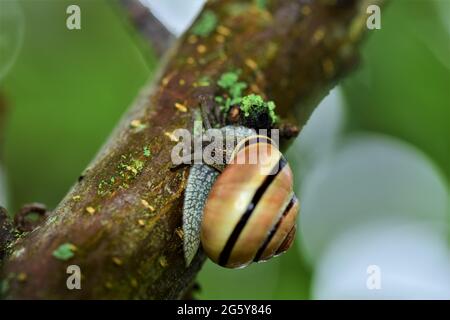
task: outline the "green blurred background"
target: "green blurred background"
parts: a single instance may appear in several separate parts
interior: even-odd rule
[[[157,64],[156,56],[135,34],[110,0],[56,0],[40,1],[25,0],[19,1],[24,13],[25,33],[23,45],[14,65],[5,78],[0,79],[0,91],[7,98],[9,108],[3,152],[8,184],[8,209],[14,213],[23,203],[39,201],[53,208],[65,194],[105,140],[111,130],[144,83],[153,75]],[[365,130],[386,133],[411,143],[426,153],[436,164],[448,180],[450,173],[449,159],[450,115],[450,26],[443,21],[450,18],[450,11],[442,13],[450,1],[395,0],[382,12],[382,30],[372,31],[363,48],[362,66],[341,84],[347,113],[346,131]],[[270,263],[254,265],[244,270],[225,270],[207,262],[199,276],[201,288],[200,298],[304,299],[309,297],[310,271],[298,250],[291,250],[286,255]],[[66,9],[69,4],[78,4],[82,9],[82,31],[70,31],[65,28]]]

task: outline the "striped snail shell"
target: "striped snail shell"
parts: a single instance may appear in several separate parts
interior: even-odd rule
[[[208,165],[204,163],[192,165],[190,170],[186,188],[183,206],[183,216],[182,220],[183,230],[183,249],[186,266],[189,266],[196,255],[201,242],[200,238],[201,224],[206,200],[211,189],[220,172],[222,172],[225,166],[221,163],[217,165]],[[256,135],[256,130],[241,126],[226,126],[221,129],[223,136],[230,138],[223,147],[223,151],[229,150],[235,150],[234,146],[247,137]],[[226,156],[225,163],[229,163],[231,156],[227,152],[223,152]]]
[[[219,265],[230,268],[239,268],[244,267],[253,262],[265,261],[286,251],[293,242],[296,228],[295,223],[299,208],[299,203],[293,192],[293,176],[289,165],[281,153],[270,141],[267,137],[253,135],[242,140],[236,147],[231,157],[232,161],[219,176],[212,187],[205,204],[200,237],[203,248],[207,256]]]

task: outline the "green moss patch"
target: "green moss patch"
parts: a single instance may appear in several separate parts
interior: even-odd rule
[[[55,257],[55,258],[62,261],[66,261],[70,259],[75,255],[74,252],[76,249],[76,248],[73,244],[69,243],[65,243],[61,245],[51,254]]]
[[[206,10],[192,28],[191,32],[196,35],[202,37],[206,37],[210,35],[216,28],[218,22],[218,18],[214,12],[210,10]]]
[[[260,95],[251,94],[242,98],[240,108],[243,112],[245,118],[261,115],[259,114],[267,113],[273,125],[278,121],[278,117],[274,110],[276,106],[274,102],[270,101],[266,102]]]
[[[224,90],[226,96],[216,96],[215,100],[220,106],[222,112],[227,113],[231,107],[231,106],[239,104],[241,102],[242,96],[243,91],[247,88],[247,83],[239,80],[239,71],[231,71],[222,74],[220,78],[217,82],[217,85]]]
[[[276,123],[279,118],[275,112],[275,103],[272,101],[265,101],[261,96],[254,94],[250,94],[243,96],[244,91],[248,86],[246,82],[239,80],[240,71],[230,71],[222,74],[217,82],[218,87],[221,89],[220,95],[215,96],[215,100],[219,105],[221,110],[224,114],[228,114],[232,106],[238,106],[242,112],[243,124],[248,126],[257,128],[262,127],[269,127]]]
[[[104,196],[110,194],[117,188],[128,189],[129,187],[129,183],[133,180],[140,174],[144,167],[145,163],[141,160],[131,154],[126,155],[122,155],[121,160],[118,165],[115,174],[108,178],[102,179],[99,183],[97,187],[97,195]],[[147,145],[142,148],[142,153],[145,158],[151,157],[151,152]]]

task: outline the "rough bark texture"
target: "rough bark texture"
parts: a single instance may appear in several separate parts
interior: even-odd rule
[[[289,0],[268,1],[267,8],[261,8],[252,2],[234,1],[213,1],[206,6],[218,16],[218,26],[206,37],[193,37],[190,29],[171,51],[154,82],[142,91],[130,111],[119,125],[107,143],[60,204],[43,224],[17,241],[10,251],[3,269],[3,276],[7,283],[6,298],[39,298],[88,299],[97,298],[164,299],[181,297],[192,283],[205,258],[200,253],[189,268],[185,267],[182,250],[181,211],[188,168],[171,170],[170,154],[175,143],[171,138],[171,132],[178,128],[192,128],[194,112],[199,106],[199,96],[214,96],[217,91],[216,81],[224,71],[242,69],[241,79],[250,85],[247,93],[256,93],[276,102],[278,113],[284,118],[303,126],[318,102],[338,80],[355,65],[358,41],[365,30],[367,4],[378,1],[337,1]],[[73,264],[80,266],[82,275],[82,290],[68,290],[66,286],[66,267]],[[56,258],[51,254],[63,243],[72,243],[74,256],[66,261]],[[206,75],[212,81],[208,87],[199,85],[198,80]],[[174,107],[176,103],[182,104],[187,109]],[[144,152],[146,146],[151,153]]]

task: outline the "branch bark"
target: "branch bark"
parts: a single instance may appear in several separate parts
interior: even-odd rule
[[[271,0],[266,8],[259,8],[252,2],[231,0],[209,2],[204,10],[211,10],[217,15],[219,23],[212,33],[203,38],[192,36],[192,29],[173,47],[153,84],[146,86],[108,141],[71,190],[45,222],[36,229],[16,241],[5,263],[2,276],[9,281],[7,298],[47,299],[57,298],[108,299],[165,299],[181,297],[190,286],[204,259],[200,251],[189,268],[185,267],[182,249],[181,210],[188,169],[171,170],[170,154],[175,143],[171,140],[171,132],[178,128],[192,128],[194,112],[198,107],[200,95],[214,97],[217,90],[215,83],[224,71],[242,69],[240,77],[250,85],[250,91],[264,96],[276,102],[278,113],[285,119],[304,125],[316,105],[337,81],[354,67],[357,60],[357,45],[365,30],[367,4],[381,3],[381,0],[334,2],[323,0]],[[68,290],[66,286],[66,267],[74,264],[80,266],[82,275],[82,290]],[[55,258],[54,253],[63,243],[70,243],[73,257]],[[205,76],[212,80],[210,86],[199,86],[197,80]],[[176,102],[182,104],[186,109],[174,107]],[[143,151],[147,147],[151,156]]]

